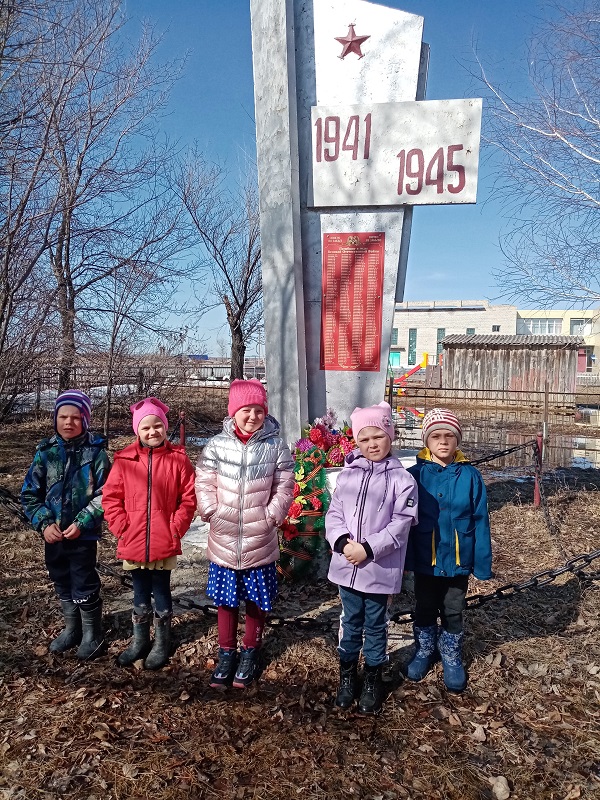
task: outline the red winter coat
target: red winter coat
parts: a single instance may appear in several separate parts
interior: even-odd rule
[[[103,490],[102,501],[105,518],[111,531],[118,539],[117,558],[143,563],[161,560],[182,553],[180,541],[190,526],[196,507],[194,484],[194,470],[183,448],[166,441],[163,446],[152,448],[142,447],[138,441],[115,453],[113,466]]]

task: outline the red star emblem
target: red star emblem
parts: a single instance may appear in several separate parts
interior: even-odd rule
[[[355,53],[360,58],[364,57],[364,55],[361,51],[361,45],[371,36],[356,36],[354,28],[355,28],[354,24],[349,24],[349,29],[348,34],[344,37],[333,37],[344,46],[339,58],[343,59],[350,53]]]

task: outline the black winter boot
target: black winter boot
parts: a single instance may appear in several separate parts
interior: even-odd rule
[[[355,701],[357,690],[357,668],[358,664],[357,660],[349,661],[340,660],[339,671],[340,674],[339,685],[335,701],[335,705],[343,709],[348,709]]]
[[[51,643],[49,647],[49,652],[54,653],[62,653],[80,644],[82,637],[82,626],[79,608],[72,600],[60,600],[65,624],[65,628]]]
[[[252,684],[260,670],[259,663],[259,648],[246,648],[242,647],[240,654],[239,660],[232,684],[235,688],[247,688]]]
[[[236,649],[219,648],[219,657],[217,665],[211,676],[209,684],[211,688],[217,688],[221,689],[226,687],[231,686],[235,675],[238,658],[238,654]]]
[[[172,613],[167,613],[162,615],[155,614],[154,618],[155,636],[154,643],[151,650],[144,663],[145,668],[151,670],[157,670],[166,665],[169,659],[171,639],[171,625]]]
[[[82,621],[83,637],[80,645],[77,651],[77,658],[81,660],[92,660],[102,655],[106,652],[107,646],[104,638],[102,622],[102,600],[98,599],[97,601],[89,606],[83,605],[79,606]]]
[[[145,659],[149,653],[151,648],[150,631],[150,610],[143,606],[134,610],[132,614],[133,632],[133,637],[129,645],[125,651],[118,656],[117,661],[120,666],[129,666],[139,659]],[[142,613],[136,613],[137,610]]]
[[[383,692],[381,674],[381,665],[374,667],[365,665],[363,677],[363,684],[358,707],[360,713],[367,714],[377,714],[381,709]]]

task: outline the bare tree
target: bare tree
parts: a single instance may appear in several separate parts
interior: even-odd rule
[[[559,301],[571,305],[590,305],[600,300],[600,75],[600,2],[596,0],[577,0],[566,7],[552,6],[552,16],[543,24],[531,44],[528,58],[531,95],[522,101],[506,94],[483,73],[483,79],[491,92],[486,137],[503,156],[503,168],[496,184],[507,204],[509,229],[501,244],[508,264],[496,275],[505,295],[549,306]]]
[[[11,102],[13,111],[0,121],[1,200],[0,354],[18,317],[15,304],[37,278],[35,295],[43,296],[48,311],[54,311],[60,327],[60,388],[68,387],[76,349],[77,325],[86,325],[96,313],[98,324],[109,300],[105,294],[115,277],[133,269],[152,276],[160,287],[180,274],[175,259],[186,247],[183,213],[169,177],[175,153],[169,142],[157,139],[157,117],[180,70],[177,62],[158,65],[154,59],[158,40],[149,26],[144,27],[138,44],[134,46],[117,0],[60,0],[43,5],[35,0],[0,0],[12,7],[28,5],[29,12],[7,26],[6,41],[24,58],[1,89]],[[135,302],[138,310],[151,292],[139,294]],[[28,48],[16,46],[20,40],[30,43]],[[156,307],[149,299],[148,316]],[[43,324],[41,313],[36,323]]]
[[[199,265],[209,279],[208,294],[205,300],[205,310],[223,304],[231,337],[231,379],[243,378],[245,356],[247,345],[262,322],[262,278],[258,200],[256,183],[249,178],[236,196],[225,187],[225,172],[217,166],[207,166],[197,151],[193,151],[182,169],[178,183],[183,202],[206,254]]]

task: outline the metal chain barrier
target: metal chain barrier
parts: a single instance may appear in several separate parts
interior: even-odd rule
[[[504,456],[532,446],[536,444],[536,439],[533,439],[522,444],[500,451],[495,452],[489,455],[474,460],[470,460],[469,463],[473,466],[495,460]]]

